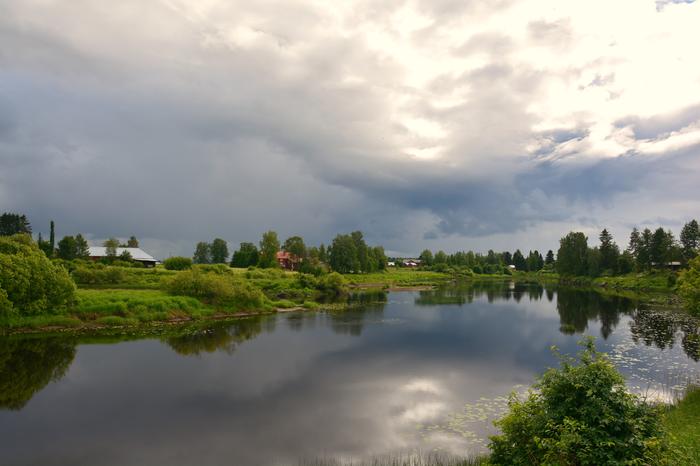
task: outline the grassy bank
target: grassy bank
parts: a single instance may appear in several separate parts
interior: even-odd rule
[[[665,420],[667,429],[670,436],[672,444],[679,453],[680,458],[675,464],[691,466],[700,465],[700,388],[696,388],[690,389],[686,396],[676,405],[671,408],[668,413]]]

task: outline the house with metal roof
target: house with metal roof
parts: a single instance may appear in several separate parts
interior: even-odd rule
[[[142,263],[147,267],[153,267],[159,262],[155,258],[139,248],[119,247],[116,250],[116,257],[120,256],[125,251],[131,255],[132,260]],[[97,247],[90,246],[89,251],[90,259],[97,260],[107,257],[107,248],[99,246]]]

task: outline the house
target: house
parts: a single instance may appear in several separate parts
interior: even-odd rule
[[[512,264],[510,264],[507,266],[510,271],[516,271],[516,266]]]
[[[404,261],[403,262],[403,266],[406,267],[415,268],[413,267],[418,267],[418,262],[414,260],[406,260]]]
[[[147,267],[154,267],[160,262],[140,248],[125,248],[119,247],[115,249],[117,258],[126,251],[131,255],[132,260],[143,264]],[[89,249],[89,253],[90,259],[96,261],[107,257],[107,247],[95,247],[91,246]]]
[[[293,271],[298,269],[301,259],[295,255],[286,251],[278,251],[276,254],[276,258],[279,265],[282,269],[287,270]]]
[[[682,265],[680,261],[670,261],[665,264],[666,266],[667,267],[673,270],[677,270],[681,268],[681,264]],[[651,262],[652,267],[656,267],[660,265],[656,262]]]
[[[396,263],[392,261],[388,261],[387,264],[388,267],[395,267],[396,265]]]

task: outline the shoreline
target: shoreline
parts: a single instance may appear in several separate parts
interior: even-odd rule
[[[489,275],[446,279],[442,274],[436,274],[434,283],[402,286],[390,280],[384,282],[350,283],[347,288],[352,292],[374,291],[395,292],[428,291],[450,284],[476,282],[532,282],[540,284],[594,291],[598,293],[636,300],[645,307],[673,312],[685,312],[678,296],[672,289],[664,290],[650,290],[638,287],[632,288],[587,280],[576,279],[563,281],[556,275],[526,273],[521,272],[514,275]],[[215,312],[211,315],[194,317],[188,316],[177,316],[164,320],[141,322],[135,325],[114,325],[80,320],[71,316],[55,316],[72,320],[71,325],[22,326],[0,327],[0,336],[23,335],[54,335],[58,334],[95,335],[115,333],[128,334],[151,333],[155,331],[208,322],[217,322],[284,313],[329,311],[351,308],[353,303],[317,303],[316,307],[307,307],[300,305],[289,307],[278,307],[273,310],[227,312]]]

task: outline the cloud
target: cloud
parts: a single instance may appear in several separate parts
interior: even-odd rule
[[[488,2],[357,1],[334,6],[310,2],[171,2],[120,2],[118,7],[82,2],[7,3],[0,7],[0,209],[28,212],[38,232],[54,218],[62,235],[80,231],[95,238],[135,235],[150,239],[157,254],[188,253],[194,241],[221,236],[232,242],[256,240],[265,229],[277,229],[281,235],[301,234],[310,242],[328,242],[336,232],[362,229],[369,239],[396,251],[417,252],[426,245],[466,248],[520,236],[542,249],[555,233],[542,231],[552,225],[576,227],[580,217],[629,225],[640,198],[646,198],[644,218],[697,215],[686,200],[697,194],[700,99],[696,97],[700,68],[694,53],[700,9],[697,4],[667,5],[659,15],[652,1],[591,2],[565,6],[545,0]],[[636,22],[617,21],[634,14]]]

